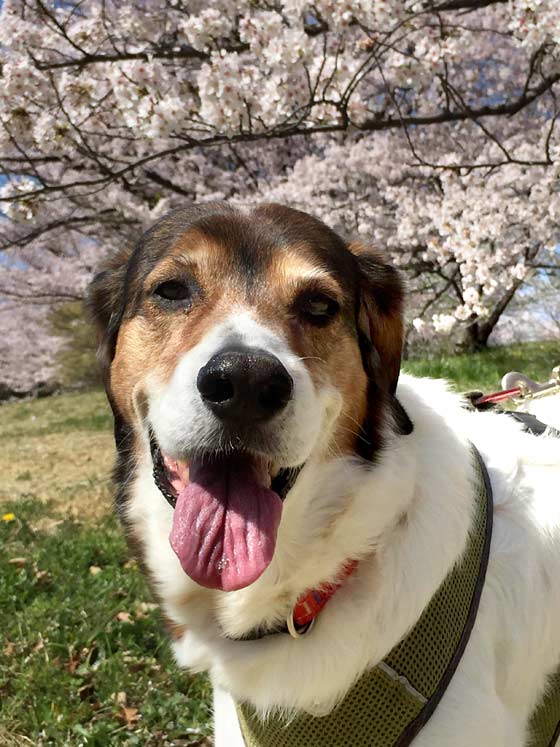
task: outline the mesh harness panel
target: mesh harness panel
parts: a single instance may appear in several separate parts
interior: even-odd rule
[[[492,489],[485,466],[475,447],[476,487],[475,513],[464,553],[442,584],[414,627],[380,664],[364,674],[351,689],[342,702],[328,715],[320,717],[301,712],[290,718],[274,714],[262,720],[250,704],[240,703],[237,708],[240,727],[247,747],[403,747],[409,745],[431,716],[449,684],[468,641],[476,616],[486,573],[492,528]],[[548,694],[536,711],[531,723],[532,747],[553,747],[560,732],[560,672]]]
[[[560,738],[560,668],[550,679],[548,688],[543,698],[536,709],[530,721],[529,730],[530,737],[528,747],[554,747]]]

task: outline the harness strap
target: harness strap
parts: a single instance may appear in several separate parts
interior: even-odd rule
[[[531,718],[529,725],[530,740],[527,747],[554,747],[560,739],[560,667],[556,673],[550,678],[547,691],[535,710]]]
[[[534,414],[518,411],[498,411],[498,413],[506,415],[521,423],[525,431],[534,436],[540,436],[546,433],[555,437],[560,438],[560,431],[557,429],[539,420]]]
[[[486,468],[478,452],[473,446],[477,483],[474,515],[465,550],[461,558],[448,575],[413,628],[382,662],[362,676],[339,705],[328,715],[320,717],[300,712],[289,718],[274,714],[262,720],[251,705],[242,703],[237,706],[240,727],[247,747],[340,747],[345,744],[354,747],[407,747],[429,719],[440,701],[457,667],[467,644],[476,618],[487,569],[492,531],[493,506],[491,485]]]

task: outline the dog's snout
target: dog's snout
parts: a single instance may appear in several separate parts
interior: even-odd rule
[[[197,387],[204,402],[215,415],[221,419],[240,424],[268,420],[285,408],[291,398],[293,389],[293,379],[278,358],[260,349],[228,349],[217,354],[198,372]]]

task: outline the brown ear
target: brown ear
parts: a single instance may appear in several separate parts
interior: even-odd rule
[[[406,413],[394,395],[399,377],[404,336],[403,310],[404,306],[404,286],[399,272],[389,264],[381,252],[358,242],[352,242],[347,246],[357,260],[359,271],[359,290],[358,307],[356,313],[360,345],[364,367],[371,382],[386,395],[392,409],[395,422],[400,432],[404,434],[412,432],[413,426]]]
[[[124,309],[124,296],[126,272],[130,251],[125,250],[118,253],[105,262],[100,271],[95,275],[88,288],[86,296],[86,307],[97,329],[98,355],[104,374],[108,369],[114,354],[116,338]]]
[[[366,337],[373,349],[371,353],[373,357],[372,364],[379,384],[390,394],[394,394],[399,376],[404,335],[403,309],[404,289],[400,274],[389,264],[380,252],[353,241],[349,246],[350,251],[357,257],[360,273],[360,306],[358,310],[358,322],[360,330]]]

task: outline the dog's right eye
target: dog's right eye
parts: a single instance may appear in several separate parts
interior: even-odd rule
[[[335,317],[338,312],[340,307],[338,302],[329,296],[321,292],[305,294],[298,299],[297,305],[300,315],[308,322],[318,327],[326,326]]]
[[[162,283],[157,286],[154,291],[155,296],[161,299],[172,302],[180,302],[189,301],[192,295],[192,291],[188,284],[177,280],[170,280]]]

